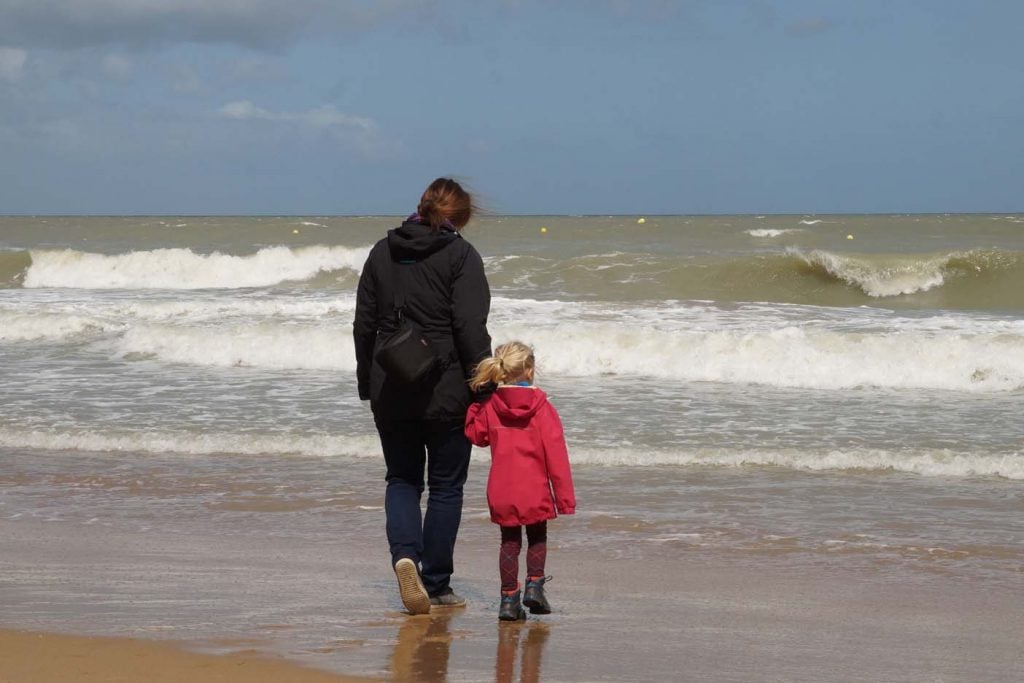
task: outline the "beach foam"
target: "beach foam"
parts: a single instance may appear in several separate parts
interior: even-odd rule
[[[364,263],[369,247],[359,248],[315,246],[296,248],[276,246],[263,248],[251,255],[233,255],[220,253],[198,254],[188,249],[160,249],[112,255],[83,252],[75,250],[31,250],[31,263],[24,277],[23,286],[27,288],[57,287],[89,289],[190,289],[265,287],[289,281],[303,281],[320,273],[346,269],[358,271]]]
[[[753,229],[745,231],[745,233],[754,237],[765,237],[774,238],[786,234],[801,231],[798,229]]]
[[[665,450],[601,449],[572,449],[572,462],[611,466],[701,466],[724,467],[764,466],[813,471],[890,471],[942,477],[963,477],[986,476],[1024,481],[1024,460],[1021,453],[995,455],[946,450],[889,451],[877,449],[853,449],[816,452],[812,450],[772,450],[740,451],[733,449]]]
[[[679,466],[736,467],[759,466],[811,471],[889,471],[941,477],[997,477],[1024,481],[1024,458],[1021,453],[995,455],[937,449],[904,450],[856,449],[821,451],[798,449],[773,450],[699,449],[654,449],[574,447],[570,444],[573,464],[619,467]],[[296,455],[319,457],[379,458],[379,442],[376,435],[321,435],[242,433],[210,433],[145,431],[101,432],[0,428],[0,447],[49,451],[129,452],[150,454],[279,456]],[[477,462],[490,462],[490,450],[475,448],[473,458]]]
[[[293,434],[213,433],[148,431],[96,432],[77,430],[0,428],[0,447],[57,451],[121,452],[132,453],[167,453],[189,455],[265,455],[269,457],[287,455],[298,455],[328,457],[344,456],[380,458],[380,443],[376,435],[309,435]]]
[[[837,254],[818,250],[807,253],[791,250],[809,265],[821,268],[833,276],[860,289],[867,295],[878,298],[923,292],[945,284],[946,271],[952,260],[962,254],[949,254],[930,258],[910,257],[896,257],[886,260]]]
[[[725,331],[693,332],[636,329],[616,324],[569,323],[550,325],[495,325],[491,331],[496,339],[528,338],[543,359],[544,372],[556,375],[583,376],[610,375],[822,389],[849,389],[863,387],[940,389],[976,392],[1017,390],[1024,387],[1024,337],[1005,335],[949,335],[941,337],[915,332],[880,334],[843,333],[792,326],[763,331]],[[199,365],[355,371],[351,338],[336,326],[262,325],[225,325],[215,330],[146,324],[128,330],[114,342],[117,355]]]

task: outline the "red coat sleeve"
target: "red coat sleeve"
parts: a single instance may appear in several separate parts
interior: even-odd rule
[[[490,446],[488,418],[486,407],[486,402],[472,402],[467,412],[464,429],[465,436],[475,445],[481,447]]]
[[[559,416],[554,407],[549,404],[544,408],[542,416],[543,420],[540,425],[545,454],[545,458],[548,476],[554,492],[556,507],[559,514],[569,515],[574,514],[576,503],[566,443],[564,438],[563,427]]]

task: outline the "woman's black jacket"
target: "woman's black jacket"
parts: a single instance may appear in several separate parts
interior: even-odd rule
[[[490,303],[490,294],[480,254],[455,231],[444,229],[435,231],[428,225],[407,221],[373,246],[363,268],[357,290],[354,335],[359,397],[370,402],[377,422],[417,419],[463,421],[472,396],[467,383],[477,363],[491,354],[491,341],[486,327]],[[392,331],[396,326],[395,305],[396,277],[400,278],[405,292],[404,314],[420,326],[448,365],[432,380],[416,386],[398,385],[386,378],[383,370],[373,359],[378,334]]]

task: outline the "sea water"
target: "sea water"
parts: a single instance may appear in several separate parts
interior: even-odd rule
[[[485,217],[464,232],[484,258],[493,296],[489,328],[495,343],[521,338],[537,350],[538,380],[562,415],[577,481],[580,523],[562,545],[606,543],[623,556],[656,553],[714,554],[747,563],[826,564],[923,575],[934,573],[1019,587],[1024,559],[1024,215],[910,215],[904,216],[526,217]],[[357,398],[351,328],[359,273],[371,245],[400,220],[394,217],[5,217],[0,226],[0,517],[148,529],[155,525],[226,524],[241,520],[256,533],[287,533],[330,538],[338,522],[324,510],[348,510],[367,533],[380,535],[383,469],[368,407]],[[486,518],[481,485],[489,454],[477,450],[466,515]]]

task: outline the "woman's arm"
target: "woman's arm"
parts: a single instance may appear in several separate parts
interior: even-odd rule
[[[491,339],[487,330],[487,322],[490,304],[490,293],[482,259],[477,251],[467,241],[463,260],[457,267],[454,275],[452,287],[452,328],[456,350],[467,381],[471,377],[477,364],[491,354]]]
[[[373,361],[373,352],[379,325],[377,314],[377,284],[372,265],[374,249],[370,253],[363,267],[357,289],[355,316],[353,326],[353,335],[355,351],[358,392],[361,400],[370,400],[370,374]]]

